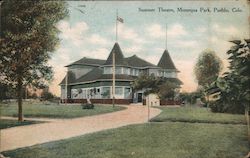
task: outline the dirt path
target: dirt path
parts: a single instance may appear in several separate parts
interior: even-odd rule
[[[90,133],[107,129],[115,128],[127,125],[134,124],[143,123],[148,121],[148,108],[144,106],[140,106],[136,105],[137,106],[130,105],[124,110],[111,113],[97,115],[72,119],[65,119],[44,123],[18,127],[15,127],[1,130],[0,135],[0,151],[5,151],[34,145],[57,140],[65,139]],[[161,111],[160,109],[150,108],[150,118],[151,118],[159,114]]]

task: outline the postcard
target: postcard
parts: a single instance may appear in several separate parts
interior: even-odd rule
[[[156,1],[31,1],[3,0],[1,4],[0,59],[0,130],[0,158],[137,158],[222,158],[231,157],[238,158],[249,157],[249,144],[250,138],[249,111],[250,91],[249,87],[250,11],[250,3],[246,0],[232,0],[212,1],[194,0],[182,1],[176,0]]]

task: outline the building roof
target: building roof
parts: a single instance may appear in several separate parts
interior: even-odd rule
[[[169,50],[165,50],[163,53],[163,54],[160,60],[159,59],[159,64],[158,62],[157,66],[162,68],[165,69],[173,69],[177,70],[172,60],[168,51]]]
[[[107,60],[96,59],[84,57],[83,58],[66,66],[67,67],[73,65],[89,65],[98,66],[103,65],[106,61]]]
[[[115,53],[115,64],[119,66],[125,66],[141,68],[161,68],[171,70],[178,71],[175,66],[167,50],[165,50],[158,64],[159,65],[155,65],[146,61],[143,59],[135,55],[125,58],[118,43],[115,43],[107,59],[107,60],[94,59],[85,57],[79,60],[68,65],[66,66],[79,65],[88,65],[96,67],[89,72],[77,79],[76,79],[74,74],[70,70],[68,73],[68,84],[73,84],[89,82],[104,80],[112,80],[112,74],[103,74],[103,70],[102,66],[111,66],[113,63],[113,53]],[[119,80],[129,81],[133,81],[136,77],[134,76],[123,74],[116,74],[116,79]],[[168,80],[176,82],[180,84],[182,84],[182,82],[177,78],[168,78]],[[66,83],[66,77],[64,77],[64,78],[60,84],[61,85]]]
[[[103,74],[103,70],[102,69],[98,67],[99,68],[95,68],[91,71],[84,75],[78,79],[76,79],[72,77],[69,76],[68,80],[68,84],[73,83],[79,83],[95,81],[100,80],[112,80],[112,74]],[[116,74],[115,76],[116,80],[132,81],[134,78],[133,76],[122,74]],[[62,82],[59,84],[65,84],[65,77]]]
[[[60,84],[65,84],[66,82],[66,76],[67,78],[67,83],[70,84],[75,82],[76,81],[75,76],[75,74],[73,72],[69,71],[66,73],[69,75],[65,75],[65,76],[61,82]]]
[[[135,55],[134,55],[130,57],[124,58],[124,56],[118,43],[115,43],[107,59],[107,60],[96,59],[84,57],[79,60],[72,63],[66,66],[67,67],[74,65],[88,65],[95,66],[112,65],[113,63],[113,51],[115,54],[115,64],[118,65],[123,66],[140,67],[157,67],[157,66],[151,63],[146,61],[139,57]]]
[[[179,85],[182,85],[184,83],[182,81],[177,78],[166,78],[167,81],[175,83]]]
[[[132,56],[127,58],[125,58],[125,60],[128,64],[129,66],[138,67],[157,67],[157,66],[142,59],[135,55]]]
[[[125,61],[124,56],[118,43],[115,43],[115,44],[112,49],[105,63],[103,64],[106,65],[112,65],[113,63],[113,52],[115,55],[115,65],[124,65],[122,66],[127,65],[129,64]]]

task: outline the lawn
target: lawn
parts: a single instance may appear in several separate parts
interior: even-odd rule
[[[205,108],[193,107],[183,107],[179,108],[177,107],[175,108],[171,107],[160,107],[160,108],[162,111],[162,113],[156,117],[150,120],[153,122],[164,122],[168,121],[175,122],[188,122],[207,123],[213,123],[232,124],[246,124],[246,120],[244,115],[229,114],[221,113],[213,113]]]
[[[0,119],[0,129],[4,129],[17,126],[30,125],[30,124],[41,123],[40,121],[28,121],[26,120],[22,122],[18,122],[17,120]]]
[[[52,142],[16,150],[5,152],[3,154],[12,158],[51,158],[49,157],[58,158],[240,158],[246,155],[249,148],[247,140],[247,129],[245,125],[218,124],[196,123],[170,122],[151,123],[136,125],[132,125],[120,128],[108,130],[82,136],[59,141]]]
[[[240,158],[246,156],[249,150],[249,146],[247,136],[247,127],[244,123],[244,115],[216,114],[208,111],[202,108],[173,108],[161,107],[162,113],[151,121],[157,121],[144,124],[131,125],[115,129],[112,129],[85,135],[64,140],[56,141],[15,150],[3,152],[4,155],[13,158],[34,158],[32,157],[41,158],[49,157],[58,158],[131,158],[204,158]]]
[[[24,118],[25,117],[36,117],[57,118],[73,118],[87,116],[112,112],[125,109],[125,107],[116,106],[113,108],[112,106],[108,105],[95,105],[95,109],[82,109],[82,107],[78,105],[60,105],[52,103],[48,104],[48,105],[41,103],[30,103],[24,102],[23,109]],[[18,108],[16,103],[12,103],[10,104],[0,104],[0,108],[1,116],[12,116],[16,117],[17,115]]]

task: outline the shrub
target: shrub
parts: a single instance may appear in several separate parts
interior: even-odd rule
[[[91,104],[88,103],[80,105],[82,106],[82,109],[94,109],[94,104]]]

